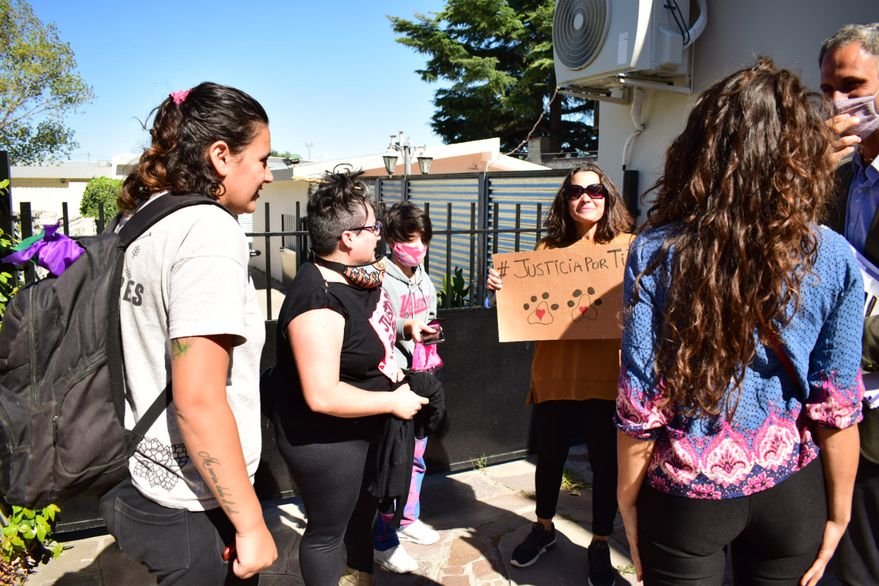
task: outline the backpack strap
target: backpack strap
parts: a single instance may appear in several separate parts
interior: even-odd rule
[[[199,195],[173,195],[167,194],[157,198],[141,208],[123,225],[119,232],[119,246],[123,251],[157,222],[178,210],[195,205],[216,205],[234,217],[229,210],[211,198]],[[127,386],[125,382],[123,354],[119,316],[119,291],[111,287],[109,297],[110,311],[113,321],[109,326],[109,348],[113,350],[109,360],[109,367],[114,407],[119,420],[124,422],[124,408]],[[137,437],[142,439],[144,435],[171,402],[171,383],[169,382],[163,391],[138,421],[132,431]],[[112,283],[118,283],[122,281],[125,254],[121,254],[115,266]]]
[[[194,205],[214,205],[234,216],[229,210],[211,198],[199,195],[175,195],[167,194],[157,198],[140,208],[136,212],[123,226],[119,231],[120,245],[124,250],[135,240],[139,237],[158,221],[180,209]]]

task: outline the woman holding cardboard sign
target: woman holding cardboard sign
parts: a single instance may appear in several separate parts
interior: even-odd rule
[[[614,580],[607,541],[616,515],[616,442],[613,418],[619,367],[619,340],[566,340],[562,341],[537,341],[532,365],[529,401],[534,403],[537,448],[536,487],[536,522],[528,536],[513,552],[511,563],[519,567],[531,566],[540,555],[556,543],[556,535],[552,520],[555,515],[565,462],[571,440],[584,432],[593,474],[593,541],[589,548],[589,582],[595,586],[612,584]],[[549,234],[539,242],[537,248],[589,247],[617,242],[628,247],[632,220],[617,188],[600,168],[591,164],[573,169],[564,180],[554,200],[545,225]],[[495,269],[490,269],[487,284],[490,290],[500,290],[503,282]],[[586,296],[579,297],[576,310],[588,311]]]

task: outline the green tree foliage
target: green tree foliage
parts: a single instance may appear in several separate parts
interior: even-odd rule
[[[284,159],[297,160],[301,160],[300,154],[290,151],[286,151],[272,150],[269,155],[273,157],[278,157]]]
[[[558,95],[550,102],[556,86],[552,50],[552,23],[555,0],[447,0],[445,10],[429,15],[416,13],[416,22],[394,16],[388,17],[399,42],[429,57],[425,68],[417,71],[423,80],[429,82],[449,82],[435,92],[434,103],[436,110],[432,118],[432,129],[448,143],[499,136],[503,150],[515,149],[528,135],[540,116],[545,113],[533,135],[550,137],[550,151],[578,153],[597,148],[597,134],[593,126],[594,102]]]
[[[67,155],[78,145],[73,139],[73,131],[64,125],[64,116],[93,99],[93,91],[76,72],[76,61],[70,45],[61,41],[55,25],[42,23],[25,0],[0,0],[0,97],[0,150],[7,150],[14,164],[34,164],[44,160],[54,160]]]
[[[103,206],[105,218],[110,218],[118,212],[117,201],[122,185],[122,180],[114,179],[106,177],[97,177],[90,180],[86,186],[82,198],[80,208],[80,214],[84,216],[95,218],[99,218],[99,208]]]

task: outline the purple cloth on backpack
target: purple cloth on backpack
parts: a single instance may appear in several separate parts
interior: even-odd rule
[[[59,225],[44,225],[44,232],[42,238],[23,250],[17,251],[3,258],[2,262],[18,265],[23,265],[35,256],[37,257],[37,263],[56,277],[60,275],[78,258],[83,254],[84,250],[80,245],[62,233],[58,232]]]

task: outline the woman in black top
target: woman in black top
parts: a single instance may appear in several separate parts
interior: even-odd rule
[[[390,304],[380,285],[385,266],[375,260],[375,249],[381,233],[365,184],[356,180],[357,173],[328,173],[308,203],[308,224],[315,260],[302,266],[287,293],[278,322],[278,361],[273,375],[279,392],[275,417],[279,432],[279,447],[301,492],[308,522],[300,546],[300,566],[307,585],[336,586],[343,571],[341,548],[345,541],[348,569],[341,583],[371,584],[373,569],[372,526],[376,509],[375,499],[368,494],[367,457],[370,445],[380,431],[382,419],[388,414],[410,420],[427,401],[411,391],[407,383],[392,389],[404,377],[394,358],[395,323]]]

